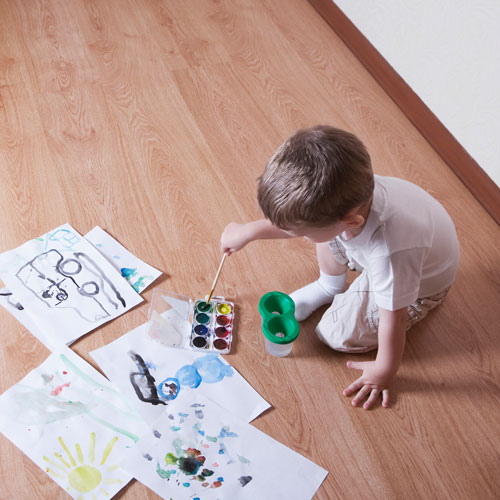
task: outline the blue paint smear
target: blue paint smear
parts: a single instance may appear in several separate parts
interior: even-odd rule
[[[182,387],[186,387],[194,389],[198,388],[202,382],[209,383],[218,383],[226,377],[232,377],[235,371],[231,366],[224,363],[217,354],[207,354],[189,365],[182,366],[176,373],[174,378],[168,378],[161,382],[157,387],[159,396],[166,401],[176,399]],[[167,387],[170,382],[176,384],[177,391],[173,391]],[[198,418],[203,418],[202,413],[197,414]]]
[[[168,378],[163,381],[157,386],[157,390],[159,395],[163,400],[168,401],[174,400],[177,396],[180,390],[180,383],[178,379],[172,378]],[[169,385],[175,385],[174,390]]]
[[[231,377],[235,370],[230,366],[224,363],[217,354],[209,354],[196,360],[193,364],[204,382],[207,383],[215,383],[220,381],[225,377]]]
[[[231,437],[237,437],[239,436],[235,433],[230,431],[229,428],[230,427],[225,426],[221,428],[218,438]]]
[[[120,271],[121,271],[121,275],[128,280],[136,274],[137,268],[121,268]]]
[[[202,378],[200,374],[197,370],[194,365],[185,365],[176,372],[175,377],[179,380],[181,387],[197,388],[202,382]]]
[[[206,432],[200,429],[200,424],[198,421],[192,428],[194,432],[198,433],[199,435],[204,436]]]

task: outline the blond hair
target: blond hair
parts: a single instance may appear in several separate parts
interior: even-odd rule
[[[275,226],[284,229],[300,225],[307,225],[319,227],[337,222],[352,209],[370,200],[374,189],[374,181],[370,157],[365,147],[359,139],[351,133],[329,126],[316,126],[311,128],[299,130],[286,139],[269,161],[263,174],[258,181],[258,202],[264,214]]]

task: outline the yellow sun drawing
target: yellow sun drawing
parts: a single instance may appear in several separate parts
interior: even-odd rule
[[[43,460],[49,464],[45,467],[46,472],[55,478],[65,479],[70,485],[66,488],[70,493],[72,489],[82,494],[76,498],[82,500],[89,499],[96,500],[101,497],[109,498],[109,494],[103,485],[110,485],[123,483],[120,479],[111,477],[103,477],[104,474],[111,472],[119,468],[119,465],[113,465],[109,466],[105,465],[108,458],[118,437],[114,437],[108,442],[104,448],[101,460],[95,459],[96,438],[96,434],[92,431],[90,438],[88,457],[88,463],[85,459],[79,442],[75,444],[76,460],[70,451],[62,438],[58,436],[58,440],[65,454],[54,452],[55,459],[43,456]]]

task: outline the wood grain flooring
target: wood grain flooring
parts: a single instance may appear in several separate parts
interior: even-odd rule
[[[220,258],[219,235],[227,223],[260,217],[254,186],[268,159],[284,138],[297,128],[324,122],[353,131],[368,145],[376,173],[406,178],[422,186],[443,203],[456,223],[462,254],[458,278],[443,306],[410,332],[391,408],[369,411],[353,408],[340,392],[357,376],[344,365],[350,357],[326,348],[313,333],[322,311],[305,321],[291,357],[276,359],[266,356],[257,305],[260,296],[271,289],[289,292],[317,278],[314,248],[304,240],[256,242],[227,259],[217,290],[237,303],[239,319],[236,342],[228,360],[274,408],[253,422],[256,427],[330,471],[315,499],[492,499],[500,497],[500,342],[500,229],[306,0],[3,0],[0,4],[0,251],[8,250],[67,221],[82,234],[99,224],[135,254],[166,273],[158,286],[196,298],[207,294]],[[67,499],[68,495],[2,435],[0,439],[0,499]],[[5,311],[1,309],[0,390],[5,391],[46,358],[48,351]],[[71,347],[92,364],[88,352],[111,341],[145,321],[152,290],[144,292],[146,303],[82,338]],[[116,497],[122,499],[152,499],[158,497],[138,482],[132,482]]]

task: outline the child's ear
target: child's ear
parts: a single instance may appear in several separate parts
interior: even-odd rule
[[[361,227],[365,223],[365,219],[362,214],[358,214],[352,213],[354,214],[347,214],[342,220],[343,223],[350,228],[353,229]]]

